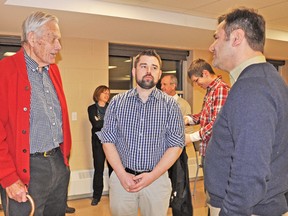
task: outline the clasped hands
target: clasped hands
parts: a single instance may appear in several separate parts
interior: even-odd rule
[[[135,175],[126,172],[120,176],[119,179],[124,189],[128,192],[137,192],[151,184],[154,180],[153,175],[150,171],[150,173],[146,172],[145,174],[145,172],[135,176]]]

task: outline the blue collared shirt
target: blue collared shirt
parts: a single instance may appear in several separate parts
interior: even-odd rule
[[[106,111],[104,121],[104,125],[101,131],[96,133],[104,145],[111,143],[115,144],[117,150],[122,162],[123,166],[137,171],[152,170],[160,160],[167,149],[171,147],[184,147],[184,124],[182,115],[179,107],[174,99],[165,94],[161,91],[155,88],[149,96],[148,100],[144,104],[141,100],[136,89],[132,89],[124,93],[116,95],[111,101]]]
[[[53,84],[51,80],[48,72],[49,66],[44,67],[40,73],[38,70],[38,64],[25,53],[25,59],[27,67],[29,81],[31,86],[31,95],[30,126],[30,153],[50,151],[49,150],[59,146],[59,144],[63,142],[62,119],[62,113],[59,100],[57,95]]]

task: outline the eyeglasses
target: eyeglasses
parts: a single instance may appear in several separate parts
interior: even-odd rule
[[[197,77],[197,78],[193,80],[193,82],[198,83],[200,77]]]

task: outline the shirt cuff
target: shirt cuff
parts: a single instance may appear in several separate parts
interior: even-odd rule
[[[189,125],[194,125],[195,124],[192,117],[187,115],[186,114],[185,119],[187,116],[187,118],[189,122],[188,121]]]
[[[195,142],[201,140],[200,133],[201,132],[197,131],[195,132],[191,134],[190,133],[190,138],[192,142]]]

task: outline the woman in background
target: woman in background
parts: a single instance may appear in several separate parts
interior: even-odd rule
[[[88,111],[89,119],[92,125],[92,130],[91,128],[92,136],[92,146],[94,166],[93,189],[93,198],[91,204],[93,206],[98,204],[101,198],[103,190],[103,175],[104,169],[105,155],[100,141],[96,134],[97,131],[100,131],[103,126],[105,113],[108,103],[110,96],[110,89],[104,85],[99,85],[95,90],[93,95],[93,99],[95,103],[88,107]],[[107,162],[109,170],[109,177],[112,172],[112,168],[108,162]]]

